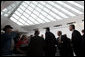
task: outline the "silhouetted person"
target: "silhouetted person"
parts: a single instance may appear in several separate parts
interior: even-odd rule
[[[62,35],[62,32],[60,31],[58,31],[57,34],[59,37],[57,39],[57,44],[60,54],[60,56],[73,56],[73,53],[70,40],[69,37],[68,39],[66,35]]]
[[[85,39],[84,30],[82,30],[82,35],[83,33],[82,38],[82,56],[85,56]]]
[[[56,46],[55,48],[56,43],[56,39],[53,33],[51,33],[49,28],[46,28],[45,38],[46,46],[46,50],[45,55],[48,56],[55,56],[56,50]]]
[[[5,33],[1,35],[0,42],[0,52],[1,56],[5,56],[12,55],[14,43],[13,44],[14,40],[13,42],[13,37],[12,33],[11,33],[13,28],[9,25],[7,25],[2,29],[6,32]]]
[[[36,36],[32,37],[28,48],[28,52],[27,55],[30,56],[44,56],[44,51],[45,43],[43,38],[39,36],[40,32],[38,31],[39,30],[35,31],[34,35]]]
[[[73,56],[73,52],[71,44],[71,40],[68,38],[66,34],[64,35],[63,36],[64,39],[61,40],[63,40],[63,44],[65,49],[64,48],[65,54],[65,56]]]
[[[44,38],[44,35],[42,33],[41,37]]]
[[[30,38],[34,37],[32,36],[34,35],[30,35]]]
[[[69,28],[70,31],[72,31],[72,41],[73,49],[76,55],[77,56],[81,56],[81,47],[82,39],[81,35],[79,31],[75,30],[75,25],[70,25]]]

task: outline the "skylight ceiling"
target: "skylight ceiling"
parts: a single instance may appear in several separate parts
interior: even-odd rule
[[[27,26],[39,24],[44,23],[50,22],[58,20],[61,20],[72,17],[82,14],[84,14],[84,2],[80,1],[24,1],[20,3],[22,4],[18,3],[19,1],[16,2],[21,5],[16,6],[18,5],[16,3],[14,3],[15,7],[11,7],[13,6],[11,5],[3,10],[2,9],[1,15],[3,15],[10,18],[10,19],[19,25],[23,26],[27,25]],[[14,11],[12,10],[15,9]],[[10,13],[11,11],[11,15]]]

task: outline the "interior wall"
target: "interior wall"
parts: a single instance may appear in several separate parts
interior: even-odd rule
[[[70,31],[69,30],[69,26],[63,26],[65,27],[57,28],[51,28],[51,32],[57,37],[55,38],[59,37],[57,35],[57,31],[62,31],[63,34],[67,34],[67,38],[68,36],[71,40],[71,36],[72,32]],[[84,22],[80,23],[76,23],[75,25],[76,27],[76,31],[77,29],[81,34],[82,36],[81,30],[84,29]],[[39,29],[40,31],[40,36],[43,34],[45,38],[45,29]],[[34,35],[34,31],[30,31],[32,32],[28,32],[30,33],[26,35],[29,35],[27,36]]]

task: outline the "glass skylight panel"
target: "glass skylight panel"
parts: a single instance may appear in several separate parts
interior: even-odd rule
[[[41,23],[45,23],[45,21],[43,21],[39,18],[36,19]]]
[[[33,9],[34,8],[37,6],[35,4],[34,6],[32,2],[30,5]]]
[[[38,12],[39,12],[39,14],[43,15],[45,17],[41,12],[43,11],[42,8],[38,7],[41,5],[39,4],[38,4],[35,10]],[[44,22],[48,22],[50,21],[46,21]],[[45,19],[40,18],[43,20]],[[43,6],[43,8],[44,8],[44,7]],[[47,19],[48,19],[48,18],[47,17]]]
[[[46,16],[48,15],[45,11],[41,11],[42,14]]]
[[[29,6],[27,9],[29,9],[31,11],[35,10],[33,8]]]
[[[62,19],[62,18],[56,15],[56,18],[55,15],[53,12],[48,12],[52,15],[57,19]]]
[[[17,19],[19,19],[19,17],[15,14],[11,15]]]
[[[68,11],[62,7],[60,6],[54,1],[55,5],[54,6],[59,9],[63,11],[65,13],[71,16],[76,16],[74,14],[69,11]]]
[[[21,12],[20,14],[17,10],[15,13],[16,14],[19,16],[21,16]]]
[[[67,8],[68,8],[74,11],[79,14],[83,14],[83,13],[76,9],[72,7],[67,4],[64,3],[60,1],[55,1],[58,3],[66,7]]]
[[[19,17],[23,19],[26,21],[28,20],[25,19],[27,18],[23,16]]]
[[[47,18],[52,19],[50,20],[55,21],[57,20],[52,17],[48,15],[47,14]]]
[[[33,24],[35,22],[32,22],[29,18],[28,20],[29,16],[23,15],[25,17],[23,17],[25,21],[29,21],[30,23],[28,24]]]
[[[20,19],[17,19],[25,25],[30,25],[22,19],[18,18]]]
[[[30,16],[25,12],[22,14],[27,17],[28,16]]]
[[[76,16],[76,13],[81,14],[83,13],[80,11],[84,9],[84,5],[83,7],[82,5],[79,1],[79,3],[72,1],[66,1],[65,3],[62,1],[36,1],[38,2],[34,1],[23,1],[20,6],[16,9],[16,11],[13,10],[18,6],[16,5],[19,5],[19,2],[18,1],[16,2],[9,7],[9,9],[7,6],[7,8],[2,11],[4,12],[1,12],[1,16],[3,13],[3,15],[8,16],[13,12],[11,11],[14,11],[13,15],[11,17],[12,22],[14,19],[14,22],[18,24],[23,26],[24,25],[32,25],[44,23],[58,20],[62,20],[64,18],[69,18],[71,16]],[[77,6],[77,7],[75,8],[72,7],[72,6],[76,6]],[[77,8],[82,8],[79,10],[76,8],[79,7]],[[67,3],[70,3],[70,6],[69,4]],[[71,4],[73,5],[71,6],[71,5]],[[73,14],[72,12],[73,10]]]
[[[24,20],[19,18],[18,20],[24,24],[26,23]]]
[[[23,11],[27,8],[22,5],[20,5],[20,7]]]
[[[49,22],[51,21],[45,18],[45,17],[40,14],[39,17],[43,19],[47,22]]]
[[[44,8],[41,8],[42,10],[41,13],[46,16],[47,15],[49,15],[49,13],[44,10],[43,9]],[[56,19],[50,19],[48,20],[52,20],[52,21]],[[43,5],[42,4],[42,6],[43,6]],[[44,12],[44,13],[43,14],[43,12]]]
[[[41,1],[39,2],[38,0],[38,3],[40,3],[44,5],[46,5],[45,1]]]
[[[37,16],[33,14],[31,16],[35,18],[39,23],[43,23],[38,19],[37,20]]]
[[[29,19],[35,23],[35,24],[39,24],[36,20],[31,17],[27,18]]]
[[[27,20],[26,16],[25,18],[23,19],[27,21],[26,22],[30,23],[28,24],[33,24],[31,21]]]
[[[38,12],[41,12],[42,10],[38,7],[37,6],[35,10]]]
[[[40,4],[37,5],[41,8],[43,8],[45,7]]]
[[[59,11],[52,6],[54,8],[52,8],[54,12],[57,12],[59,16],[63,17],[64,18],[68,18],[68,16],[67,16],[63,13]],[[50,2],[49,1],[50,4],[55,5],[54,3]]]
[[[22,5],[24,5],[26,8],[28,6],[27,3],[23,2]]]
[[[35,10],[32,12],[38,16],[39,14],[40,13]]]
[[[54,7],[47,5],[49,6],[45,5],[47,6],[43,6],[47,8],[48,6],[49,8],[50,6],[50,10],[54,11],[51,9],[52,8]],[[51,14],[49,15],[53,17]],[[61,18],[60,16],[59,18]],[[55,10],[55,12],[56,12],[56,11]]]
[[[31,1],[25,1],[23,2],[29,4]]]
[[[38,1],[36,2],[37,1],[32,1],[33,4],[37,5],[38,3]]]
[[[19,17],[21,18],[28,24],[30,24],[26,21],[30,21],[24,16]]]
[[[46,7],[50,9],[53,8],[51,5],[47,4],[47,2],[44,3],[46,3]],[[48,3],[49,3],[49,2],[48,1]]]
[[[45,15],[41,13],[42,11],[38,6],[35,10],[38,12],[39,12],[40,15],[38,16],[42,15],[43,17],[47,17]],[[47,19],[49,18],[44,18]],[[46,22],[48,22],[47,20]],[[49,21],[50,21],[50,20],[49,19]]]
[[[44,20],[46,19],[44,19],[39,16],[40,14],[38,11],[34,10],[33,15],[34,13],[37,17],[45,22],[48,22]]]
[[[74,5],[76,5],[76,6],[81,8],[84,9],[84,6],[81,5],[73,1],[66,1]]]
[[[18,12],[23,13],[23,9],[22,11],[19,7],[16,11],[20,11]]]
[[[10,19],[14,22],[18,24],[19,25],[24,25],[15,19],[16,18],[11,17]]]
[[[41,12],[43,11],[38,7],[37,6],[36,11],[35,9],[33,13],[35,14],[40,18],[38,15],[38,14],[41,15],[43,14]],[[49,22],[44,20],[46,19],[41,18],[43,21],[47,22]]]

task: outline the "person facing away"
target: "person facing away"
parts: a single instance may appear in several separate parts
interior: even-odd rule
[[[55,56],[56,50],[56,46],[55,48],[56,43],[56,39],[54,34],[51,32],[50,33],[50,28],[46,28],[45,38],[46,46],[45,56]]]
[[[70,31],[72,31],[72,41],[73,49],[77,57],[78,56],[82,56],[81,53],[81,47],[82,39],[81,35],[79,31],[75,30],[75,25],[70,25],[69,28]]]
[[[2,29],[6,32],[5,33],[1,35],[0,42],[0,48],[1,46],[0,51],[1,56],[7,56],[12,55],[12,49],[14,48],[12,48],[14,45],[13,37],[12,33],[11,33],[13,28],[9,25],[7,25]]]
[[[68,39],[66,35],[62,35],[62,32],[60,31],[58,31],[57,34],[59,37],[57,39],[57,45],[59,50],[60,56],[73,56],[73,54],[70,41],[69,37]]]
[[[37,29],[34,34],[35,36],[32,37],[28,46],[28,49],[27,56],[44,56],[44,53],[45,43],[43,38],[39,36],[40,33]]]

